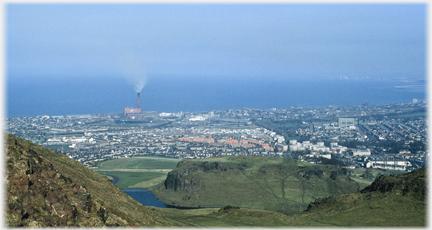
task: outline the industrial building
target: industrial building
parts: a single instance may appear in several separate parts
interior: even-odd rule
[[[124,116],[127,117],[139,118],[150,117],[159,117],[159,114],[155,111],[142,111],[142,109],[140,107],[140,93],[138,93],[137,96],[137,108],[124,108]]]

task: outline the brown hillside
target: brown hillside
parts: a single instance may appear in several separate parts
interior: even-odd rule
[[[116,187],[107,179],[66,156],[27,141],[8,134],[6,138],[6,161],[7,165],[6,186],[7,201],[6,205],[6,226],[26,226],[30,227],[63,226],[101,227],[106,226],[173,226],[172,221],[166,219],[139,203]]]

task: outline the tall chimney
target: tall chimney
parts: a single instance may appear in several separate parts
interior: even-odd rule
[[[137,108],[140,108],[140,94],[138,91],[137,100]]]

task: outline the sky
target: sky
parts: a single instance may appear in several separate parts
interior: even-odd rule
[[[426,73],[426,4],[298,4],[288,3],[266,4],[149,4],[29,4],[6,4],[6,74],[8,79],[45,78],[96,78],[123,77],[132,82],[139,80],[144,86],[147,80],[141,76],[151,77],[167,75],[205,77],[231,77],[288,78],[357,75],[424,78]]]

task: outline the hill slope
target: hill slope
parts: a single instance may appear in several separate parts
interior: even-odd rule
[[[375,180],[372,184],[360,191],[352,194],[337,195],[319,199],[309,205],[306,211],[293,217],[297,224],[312,226],[389,226],[426,226],[426,170],[422,168],[409,173],[402,174],[397,176],[381,176]]]
[[[351,193],[359,190],[359,185],[346,175],[347,170],[332,166],[311,164],[290,159],[248,156],[226,156],[210,158],[180,161],[177,168],[169,173],[164,183],[150,189],[156,197],[165,203],[173,206],[196,207],[223,207],[228,205],[246,208],[275,211],[287,214],[298,213],[306,209],[308,204],[318,198],[336,194]]]
[[[6,225],[10,227],[15,226],[31,226],[36,227],[57,226],[172,226],[176,224],[142,205],[116,187],[105,177],[98,174],[66,156],[27,141],[8,134],[6,138],[6,161],[7,165],[6,184],[7,193],[6,214]]]
[[[310,204],[305,212],[289,216],[276,212],[240,208],[200,209],[185,210],[171,209],[157,209],[157,211],[168,217],[188,225],[199,227],[243,227],[247,226],[264,227],[386,227],[418,227],[425,226],[426,210],[425,192],[426,192],[425,169],[420,169],[413,172],[400,175],[395,177],[389,176],[383,176],[379,178],[370,186],[356,193],[336,195],[318,199]]]
[[[238,206],[235,201],[241,191],[244,192],[242,200],[246,205],[257,208],[253,210],[245,208],[200,209],[190,210],[147,208],[125,194],[105,178],[64,155],[52,151],[24,140],[7,135],[6,176],[6,226],[11,227],[17,226],[32,227],[65,226],[101,227],[108,226],[133,226],[142,227],[185,226],[208,227],[259,226],[263,227],[276,226],[314,226],[353,226],[357,227],[408,226],[426,226],[426,183],[425,168],[397,176],[382,176],[369,186],[358,192],[331,196],[315,199],[319,194],[313,191],[320,189],[328,193],[343,193],[350,189],[357,190],[356,185],[347,177],[342,169],[323,165],[313,165],[288,159],[261,157],[224,157],[181,162],[163,184],[154,189],[161,189],[166,195],[174,194],[175,202],[192,201],[202,206],[207,204],[198,202],[201,197],[208,198],[207,203],[219,207],[229,205]],[[258,210],[265,208],[285,211],[295,205],[304,205],[308,200],[312,200],[304,212],[290,216],[275,212]],[[209,196],[202,195],[203,191],[210,191]],[[300,198],[298,188],[303,188]]]

